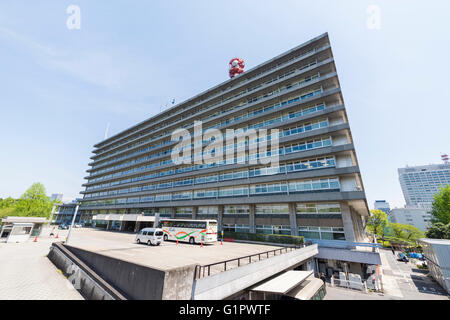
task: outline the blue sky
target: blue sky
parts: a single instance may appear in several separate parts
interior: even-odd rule
[[[161,108],[173,98],[180,102],[227,79],[227,64],[231,57],[238,56],[244,59],[248,69],[327,31],[330,36],[369,205],[376,199],[386,199],[393,206],[404,206],[404,201],[398,180],[397,168],[407,165],[419,165],[440,162],[440,153],[450,152],[449,108],[450,90],[444,88],[450,69],[449,19],[450,3],[442,1],[432,6],[427,2],[410,0],[382,1],[375,0],[317,1],[286,0],[280,1],[233,0],[211,1],[182,0],[150,1],[31,1],[17,0],[0,2],[0,108],[1,112],[0,197],[18,197],[34,182],[42,182],[49,193],[63,193],[66,201],[80,195],[93,145],[103,139],[106,124],[110,122],[109,135],[114,134],[159,112]],[[66,27],[67,7],[73,3],[81,8],[81,30],[70,30]],[[377,5],[381,10],[381,28],[375,31],[366,27],[368,5]]]

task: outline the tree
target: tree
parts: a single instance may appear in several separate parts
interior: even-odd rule
[[[367,226],[368,230],[382,239],[383,239],[385,231],[386,226],[388,225],[387,214],[384,212],[380,210],[371,210],[371,215],[368,220],[367,222]]]
[[[439,222],[445,225],[450,224],[450,185],[447,185],[444,187],[441,186],[439,193],[435,194],[431,212],[432,218],[432,223],[434,224]]]
[[[49,218],[53,204],[49,197],[47,197],[45,191],[45,187],[40,183],[34,183],[21,197],[17,202],[15,207],[19,215],[24,216],[31,216],[44,217]]]
[[[424,237],[424,233],[417,228],[411,225],[406,224],[394,223],[389,223],[389,230],[386,234],[386,239],[390,241],[390,242],[407,243],[411,245],[415,245],[417,240]]]
[[[4,199],[1,201],[0,202],[0,208],[9,208],[14,207],[16,200],[11,197],[7,197],[9,198]]]

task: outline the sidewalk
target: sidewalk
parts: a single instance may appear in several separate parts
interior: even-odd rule
[[[0,243],[0,300],[83,300],[83,298],[67,279],[66,279],[46,257],[52,242],[63,240],[67,232],[59,231],[59,239],[47,237],[38,238],[38,242],[33,242],[34,238],[24,243]]]

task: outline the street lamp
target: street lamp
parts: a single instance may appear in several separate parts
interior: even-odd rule
[[[47,227],[51,227],[50,226],[52,222],[53,217],[56,209],[56,207],[60,207],[62,205],[58,203],[54,203],[53,206],[51,213],[51,214],[48,224],[47,222]],[[59,210],[58,211],[59,213]]]
[[[80,204],[77,202],[75,209],[74,215],[72,221],[72,222],[70,226],[68,235],[66,239],[66,243],[65,241],[66,245],[69,241],[71,233],[76,217],[79,207]]]

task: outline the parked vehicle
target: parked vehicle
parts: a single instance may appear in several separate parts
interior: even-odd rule
[[[149,245],[155,245],[159,246],[163,240],[163,230],[159,228],[143,228],[136,236],[136,241],[138,244],[143,243]]]
[[[78,223],[74,224],[75,229],[76,228],[80,228],[84,226],[80,223]]]
[[[399,253],[398,254],[398,261],[402,261],[406,263],[410,261],[409,260],[406,254],[405,254],[401,252]]]
[[[60,224],[58,228],[63,230],[67,230],[69,227],[67,224],[63,223],[64,224]]]
[[[162,229],[164,233],[164,241],[170,240],[174,241],[187,242],[191,244],[200,243],[217,243],[217,220],[198,220],[176,219],[160,219],[159,225]]]

